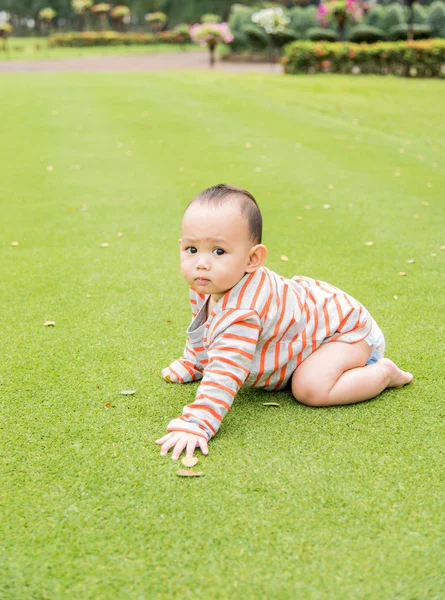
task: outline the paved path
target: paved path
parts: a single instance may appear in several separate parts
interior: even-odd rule
[[[0,72],[73,72],[96,71],[157,71],[190,69],[209,70],[208,56],[206,52],[187,51],[179,52],[139,55],[80,57],[53,59],[0,61]],[[278,74],[282,72],[282,68],[280,64],[258,63],[241,63],[217,61],[214,70],[218,71],[247,73],[252,72],[261,73]]]

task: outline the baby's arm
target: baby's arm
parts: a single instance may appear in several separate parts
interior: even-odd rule
[[[174,383],[187,383],[202,379],[203,373],[203,368],[199,363],[197,359],[188,337],[187,338],[186,343],[182,357],[174,361],[166,368],[162,370],[162,376],[166,381]]]
[[[206,442],[216,434],[223,418],[230,408],[239,389],[248,376],[260,332],[260,320],[258,314],[254,311],[232,309],[220,313],[209,331],[208,364],[203,373],[203,377],[194,402],[184,407],[182,415],[169,423],[167,431],[171,433],[156,442],[162,445],[161,454],[166,454],[170,448],[174,448],[171,458],[176,459],[186,447],[188,456],[192,445],[194,450],[197,445],[207,454],[207,443],[203,448],[201,440]]]

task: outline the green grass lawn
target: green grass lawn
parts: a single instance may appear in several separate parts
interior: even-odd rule
[[[147,74],[2,75],[2,135],[0,139],[1,393],[0,598],[5,599],[196,599],[444,599],[444,388],[445,240],[443,83],[386,78],[244,76],[184,72]],[[269,267],[285,276],[306,275],[332,282],[364,302],[387,335],[387,355],[416,377],[407,388],[386,391],[375,400],[352,406],[314,409],[297,404],[289,394],[242,390],[198,467],[206,476],[199,479],[177,478],[178,464],[160,455],[154,442],[194,395],[197,385],[177,386],[164,383],[159,372],[181,353],[189,320],[188,291],[179,271],[177,242],[182,210],[200,189],[222,182],[243,186],[255,195],[263,211]],[[263,401],[280,402],[279,409],[264,408]],[[135,396],[120,396],[122,389],[137,389]],[[55,320],[55,327],[42,327],[46,320]]]
[[[166,52],[186,52],[192,50],[199,50],[202,48],[195,44],[158,44],[139,46],[129,46],[123,45],[100,47],[102,46],[87,48],[49,48],[46,38],[32,37],[34,38],[10,38],[8,41],[8,48],[5,52],[0,45],[0,60],[32,60],[68,58],[74,57],[122,55],[147,54]]]

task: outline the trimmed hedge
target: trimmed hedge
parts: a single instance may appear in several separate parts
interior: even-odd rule
[[[348,40],[355,43],[374,43],[388,39],[385,33],[382,29],[368,25],[358,25],[350,29],[348,36]]]
[[[445,78],[445,40],[435,39],[433,40],[406,42],[382,42],[374,44],[357,44],[346,42],[335,43],[327,42],[312,43],[308,42],[293,42],[285,47],[282,62],[285,72],[289,74],[326,72],[335,73],[369,74],[394,75],[412,77],[440,77]]]
[[[432,33],[431,28],[427,25],[413,24],[412,28],[413,38],[416,39],[426,39],[430,38]],[[405,23],[391,28],[389,37],[393,40],[406,40],[408,33],[408,25]]]
[[[50,47],[82,47],[105,46],[130,45],[147,45],[163,43],[169,43],[180,44],[191,43],[191,39],[189,34],[181,31],[165,31],[157,34],[145,33],[120,33],[112,31],[106,31],[102,32],[80,32],[55,34],[48,37],[48,43]]]

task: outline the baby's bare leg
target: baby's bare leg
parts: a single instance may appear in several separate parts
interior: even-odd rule
[[[309,406],[326,406],[350,404],[367,400],[375,397],[388,387],[394,387],[404,385],[412,380],[412,375],[399,369],[393,362],[388,359],[383,358],[371,365],[366,365],[371,349],[364,340],[353,344],[338,342],[331,342],[322,345],[297,368],[292,377],[292,393],[298,401]]]

